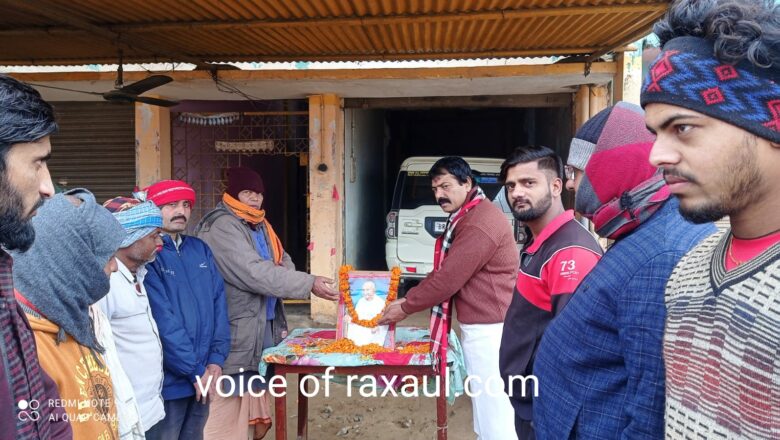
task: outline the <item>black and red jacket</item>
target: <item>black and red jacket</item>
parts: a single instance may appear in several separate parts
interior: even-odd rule
[[[520,255],[520,265],[512,301],[505,317],[500,352],[500,371],[505,383],[505,388],[509,394],[508,376],[528,376],[533,374],[533,360],[544,331],[554,317],[558,315],[569,300],[579,284],[598,262],[603,252],[593,235],[575,220],[573,211],[566,211],[557,217],[523,249]],[[521,396],[520,382],[515,382],[513,393],[510,397],[517,413],[522,419],[532,420],[531,402],[533,389],[528,388],[527,396]]]

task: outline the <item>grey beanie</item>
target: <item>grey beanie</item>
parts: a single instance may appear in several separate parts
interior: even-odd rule
[[[580,170],[584,170],[592,155],[613,107],[612,107],[598,113],[583,124],[577,131],[571,142],[567,165],[571,166]]]

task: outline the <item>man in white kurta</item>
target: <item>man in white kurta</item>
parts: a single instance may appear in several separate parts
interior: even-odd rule
[[[110,292],[97,303],[109,321],[119,360],[131,383],[139,407],[142,427],[146,432],[165,417],[162,395],[163,377],[163,363],[162,348],[156,323],[153,317],[143,282],[146,271],[145,264],[154,260],[157,251],[162,244],[160,229],[162,222],[160,211],[152,202],[142,203],[136,199],[115,198],[103,205],[112,212],[128,234],[116,254],[118,270],[110,275]]]
[[[362,287],[363,294],[355,306],[355,311],[359,319],[364,320],[370,320],[378,316],[382,313],[385,303],[384,299],[376,295],[376,287],[374,282],[370,281],[366,281]],[[356,345],[366,345],[372,343],[383,345],[388,331],[388,326],[378,326],[371,328],[361,326],[355,323],[350,322],[347,331],[347,337],[353,341]]]

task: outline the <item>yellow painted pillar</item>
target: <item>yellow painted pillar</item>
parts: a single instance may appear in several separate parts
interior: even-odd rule
[[[171,178],[172,165],[170,109],[164,107],[135,103],[135,134],[136,156],[136,183],[139,188],[143,188],[157,181]]]
[[[615,54],[614,62],[616,66],[616,71],[613,77],[612,86],[612,95],[615,102],[622,101],[624,94],[625,61],[626,59],[624,51]]]
[[[606,86],[598,85],[581,85],[574,97],[573,122],[575,132],[588,120],[609,105],[609,98]],[[599,242],[605,250],[607,246],[606,239],[599,239]],[[588,227],[591,232],[596,234],[592,222],[588,222]]]
[[[609,106],[609,99],[608,90],[606,86],[600,85],[591,85],[590,87],[589,110],[590,114],[589,119]]]
[[[574,95],[573,116],[573,123],[574,133],[578,129],[588,120],[609,105],[609,97],[607,87],[602,85],[581,85],[578,90]]]
[[[642,59],[640,51],[636,50],[635,51],[621,52],[616,55],[615,60],[617,68],[613,82],[613,102],[622,101],[628,102],[639,105],[642,80]]]
[[[310,265],[312,274],[333,278],[337,282],[339,268],[343,259],[343,234],[344,130],[344,117],[342,100],[338,96],[331,94],[309,96],[309,173]],[[337,320],[337,304],[312,296],[311,300],[311,316],[314,321],[334,324]]]
[[[591,85],[590,87],[589,110],[591,118],[609,106],[609,99],[607,87],[602,85]],[[606,249],[608,245],[607,239],[599,238],[599,242],[604,249]],[[593,233],[595,231],[591,222],[588,227]]]
[[[624,65],[623,94],[623,100],[634,104],[639,105],[643,79],[642,60],[642,52],[638,50],[626,53]]]
[[[590,86],[581,84],[574,97],[573,120],[573,128],[572,132],[575,133],[590,117]]]

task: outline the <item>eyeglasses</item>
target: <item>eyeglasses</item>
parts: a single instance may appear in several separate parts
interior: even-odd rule
[[[569,165],[567,165],[564,167],[566,178],[569,180],[575,180],[575,168]]]

